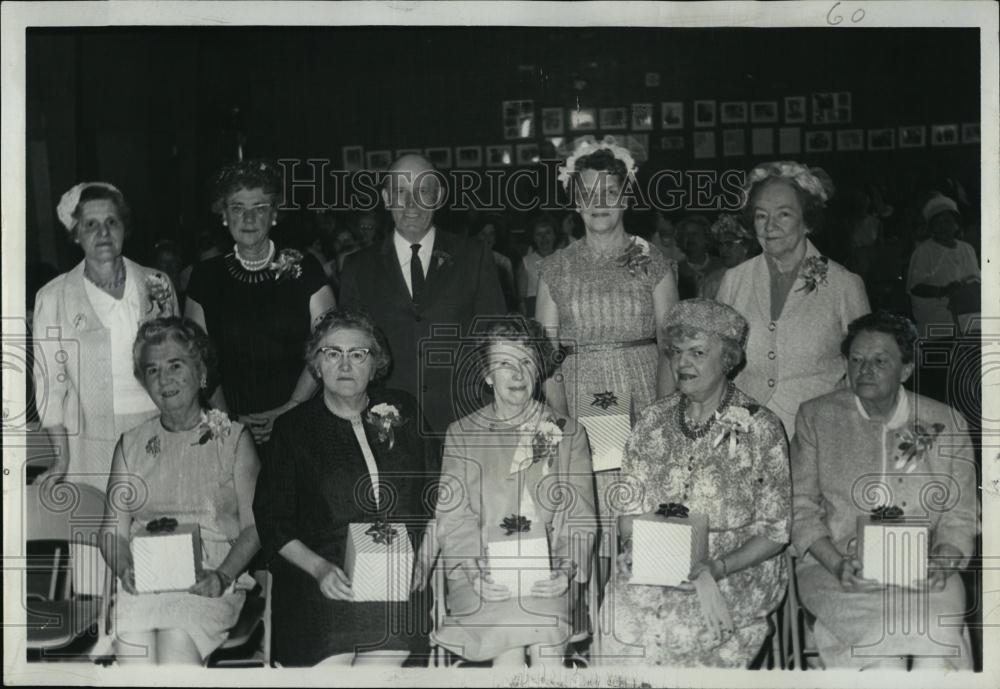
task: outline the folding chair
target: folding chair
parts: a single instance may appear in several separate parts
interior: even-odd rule
[[[259,585],[247,593],[246,599],[237,622],[231,629],[226,641],[206,659],[206,667],[267,667],[271,665],[271,602],[272,574],[266,570],[260,570],[254,575]],[[257,637],[259,631],[262,636],[257,643],[249,643]]]
[[[785,554],[788,571],[788,593],[784,608],[782,635],[785,654],[787,658],[786,669],[804,670],[810,668],[806,658],[816,658],[816,663],[822,665],[818,651],[814,644],[812,629],[815,619],[814,615],[801,605],[799,600],[795,572],[796,559],[789,548]]]
[[[34,484],[24,487],[25,507],[25,537],[28,544],[46,541],[56,543],[51,556],[29,557],[27,576],[37,574],[38,565],[47,565],[49,576],[47,590],[39,591],[36,587],[25,599],[27,618],[27,645],[29,649],[42,651],[43,655],[60,656],[52,652],[66,647],[95,629],[108,633],[110,629],[110,605],[112,576],[103,576],[103,593],[99,596],[81,595],[74,590],[73,575],[69,552],[71,544],[98,549],[104,517],[105,495],[87,484],[46,484],[46,497],[42,496],[42,488]],[[93,562],[104,562],[98,553]]]

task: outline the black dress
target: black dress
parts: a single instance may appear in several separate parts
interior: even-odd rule
[[[187,294],[202,307],[208,333],[216,349],[224,394],[232,416],[269,410],[287,403],[304,367],[304,344],[311,331],[310,298],[327,283],[322,268],[314,257],[306,253],[299,264],[302,271],[296,276],[290,272],[280,276],[271,268],[253,272],[245,270],[232,252],[197,264],[193,269]]]
[[[273,658],[284,666],[311,666],[334,654],[368,650],[405,650],[419,653],[425,649],[428,632],[426,595],[416,595],[408,602],[348,602],[324,598],[315,579],[277,553],[291,540],[297,539],[320,556],[343,569],[349,522],[370,522],[379,515],[371,497],[371,480],[351,423],[327,410],[322,393],[278,418],[272,436],[273,452],[266,459],[257,483],[254,511],[263,554],[273,574],[272,608]],[[405,523],[416,553],[425,525],[434,512],[434,489],[441,469],[437,444],[419,436],[420,421],[414,399],[402,391],[369,389],[370,407],[384,402],[395,406],[407,422],[396,430],[392,449],[378,439],[376,431],[365,421],[365,432],[379,471],[381,505],[388,520]]]

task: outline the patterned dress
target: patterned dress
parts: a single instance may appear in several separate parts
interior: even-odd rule
[[[657,334],[652,291],[665,276],[673,274],[673,266],[655,245],[650,245],[650,262],[633,276],[625,266],[617,264],[615,258],[600,255],[584,240],[573,243],[544,259],[540,271],[558,310],[559,334],[562,344],[580,347],[655,338]],[[575,415],[578,395],[608,390],[631,393],[636,416],[656,398],[658,350],[654,342],[643,346],[569,354],[562,363],[562,374],[570,414]],[[611,516],[606,494],[619,472],[615,470],[596,473],[599,509],[603,521]]]
[[[199,524],[204,569],[215,569],[222,563],[241,531],[233,469],[236,459],[236,446],[244,426],[234,421],[230,432],[221,442],[198,443],[203,432],[199,427],[186,431],[167,431],[157,416],[123,435],[122,446],[127,475],[115,478],[109,489],[109,498],[113,507],[128,509],[133,519],[131,534],[144,532],[149,521],[169,516],[182,524]],[[115,612],[115,625],[118,632],[179,629],[189,634],[204,659],[223,642],[237,619],[245,598],[244,588],[252,587],[252,579],[244,575],[222,597],[212,598],[180,592],[151,593],[130,595],[119,584]]]
[[[779,418],[736,389],[728,407],[743,407],[753,412],[749,432],[740,435],[734,455],[730,458],[728,440],[713,447],[720,431],[717,423],[702,437],[692,440],[680,428],[677,409],[682,396],[678,392],[653,404],[643,413],[628,443],[622,470],[622,484],[616,493],[621,514],[653,513],[662,502],[684,503],[692,513],[708,514],[710,559],[735,549],[758,535],[780,544],[789,542],[791,495],[787,445]],[[604,655],[613,664],[633,663],[691,667],[702,666],[743,668],[755,657],[770,630],[765,617],[779,605],[788,583],[784,558],[777,555],[756,566],[734,573],[717,583],[734,621],[735,633],[723,643],[715,643],[702,615],[698,595],[673,588],[629,584],[627,578],[616,574],[606,589],[601,619],[611,619],[612,628],[603,630]]]

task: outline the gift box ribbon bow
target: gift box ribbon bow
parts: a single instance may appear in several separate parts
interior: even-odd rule
[[[904,511],[899,506],[881,506],[871,510],[871,519],[874,521],[889,521],[902,519],[904,515]]]
[[[376,544],[391,544],[398,531],[392,528],[388,522],[378,520],[372,524],[370,528],[366,530],[365,534],[371,536],[373,540]]]
[[[610,406],[617,405],[618,401],[614,393],[610,391],[606,391],[602,393],[593,393],[593,401],[591,402],[591,406],[598,406],[605,410],[607,410]]]
[[[162,517],[162,518],[150,521],[146,526],[146,530],[150,533],[169,533],[174,531],[178,525],[178,521],[175,519],[167,517]]]
[[[689,515],[689,510],[685,505],[678,503],[665,503],[659,505],[659,508],[656,512],[657,515],[661,515],[666,517],[687,518]]]
[[[505,531],[505,537],[518,532],[529,532],[531,525],[531,520],[523,516],[511,514],[503,519],[500,525]]]

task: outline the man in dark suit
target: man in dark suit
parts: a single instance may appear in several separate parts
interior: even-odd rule
[[[386,386],[408,391],[416,397],[432,433],[442,435],[451,421],[474,410],[469,388],[477,382],[471,368],[464,365],[462,375],[455,376],[461,362],[459,338],[468,338],[474,318],[506,313],[493,255],[483,244],[440,231],[433,224],[434,211],[442,205],[446,192],[431,164],[421,156],[407,155],[394,162],[381,195],[393,218],[395,228],[385,240],[349,257],[342,275],[340,304],[344,307],[365,309],[386,335],[394,362]]]

